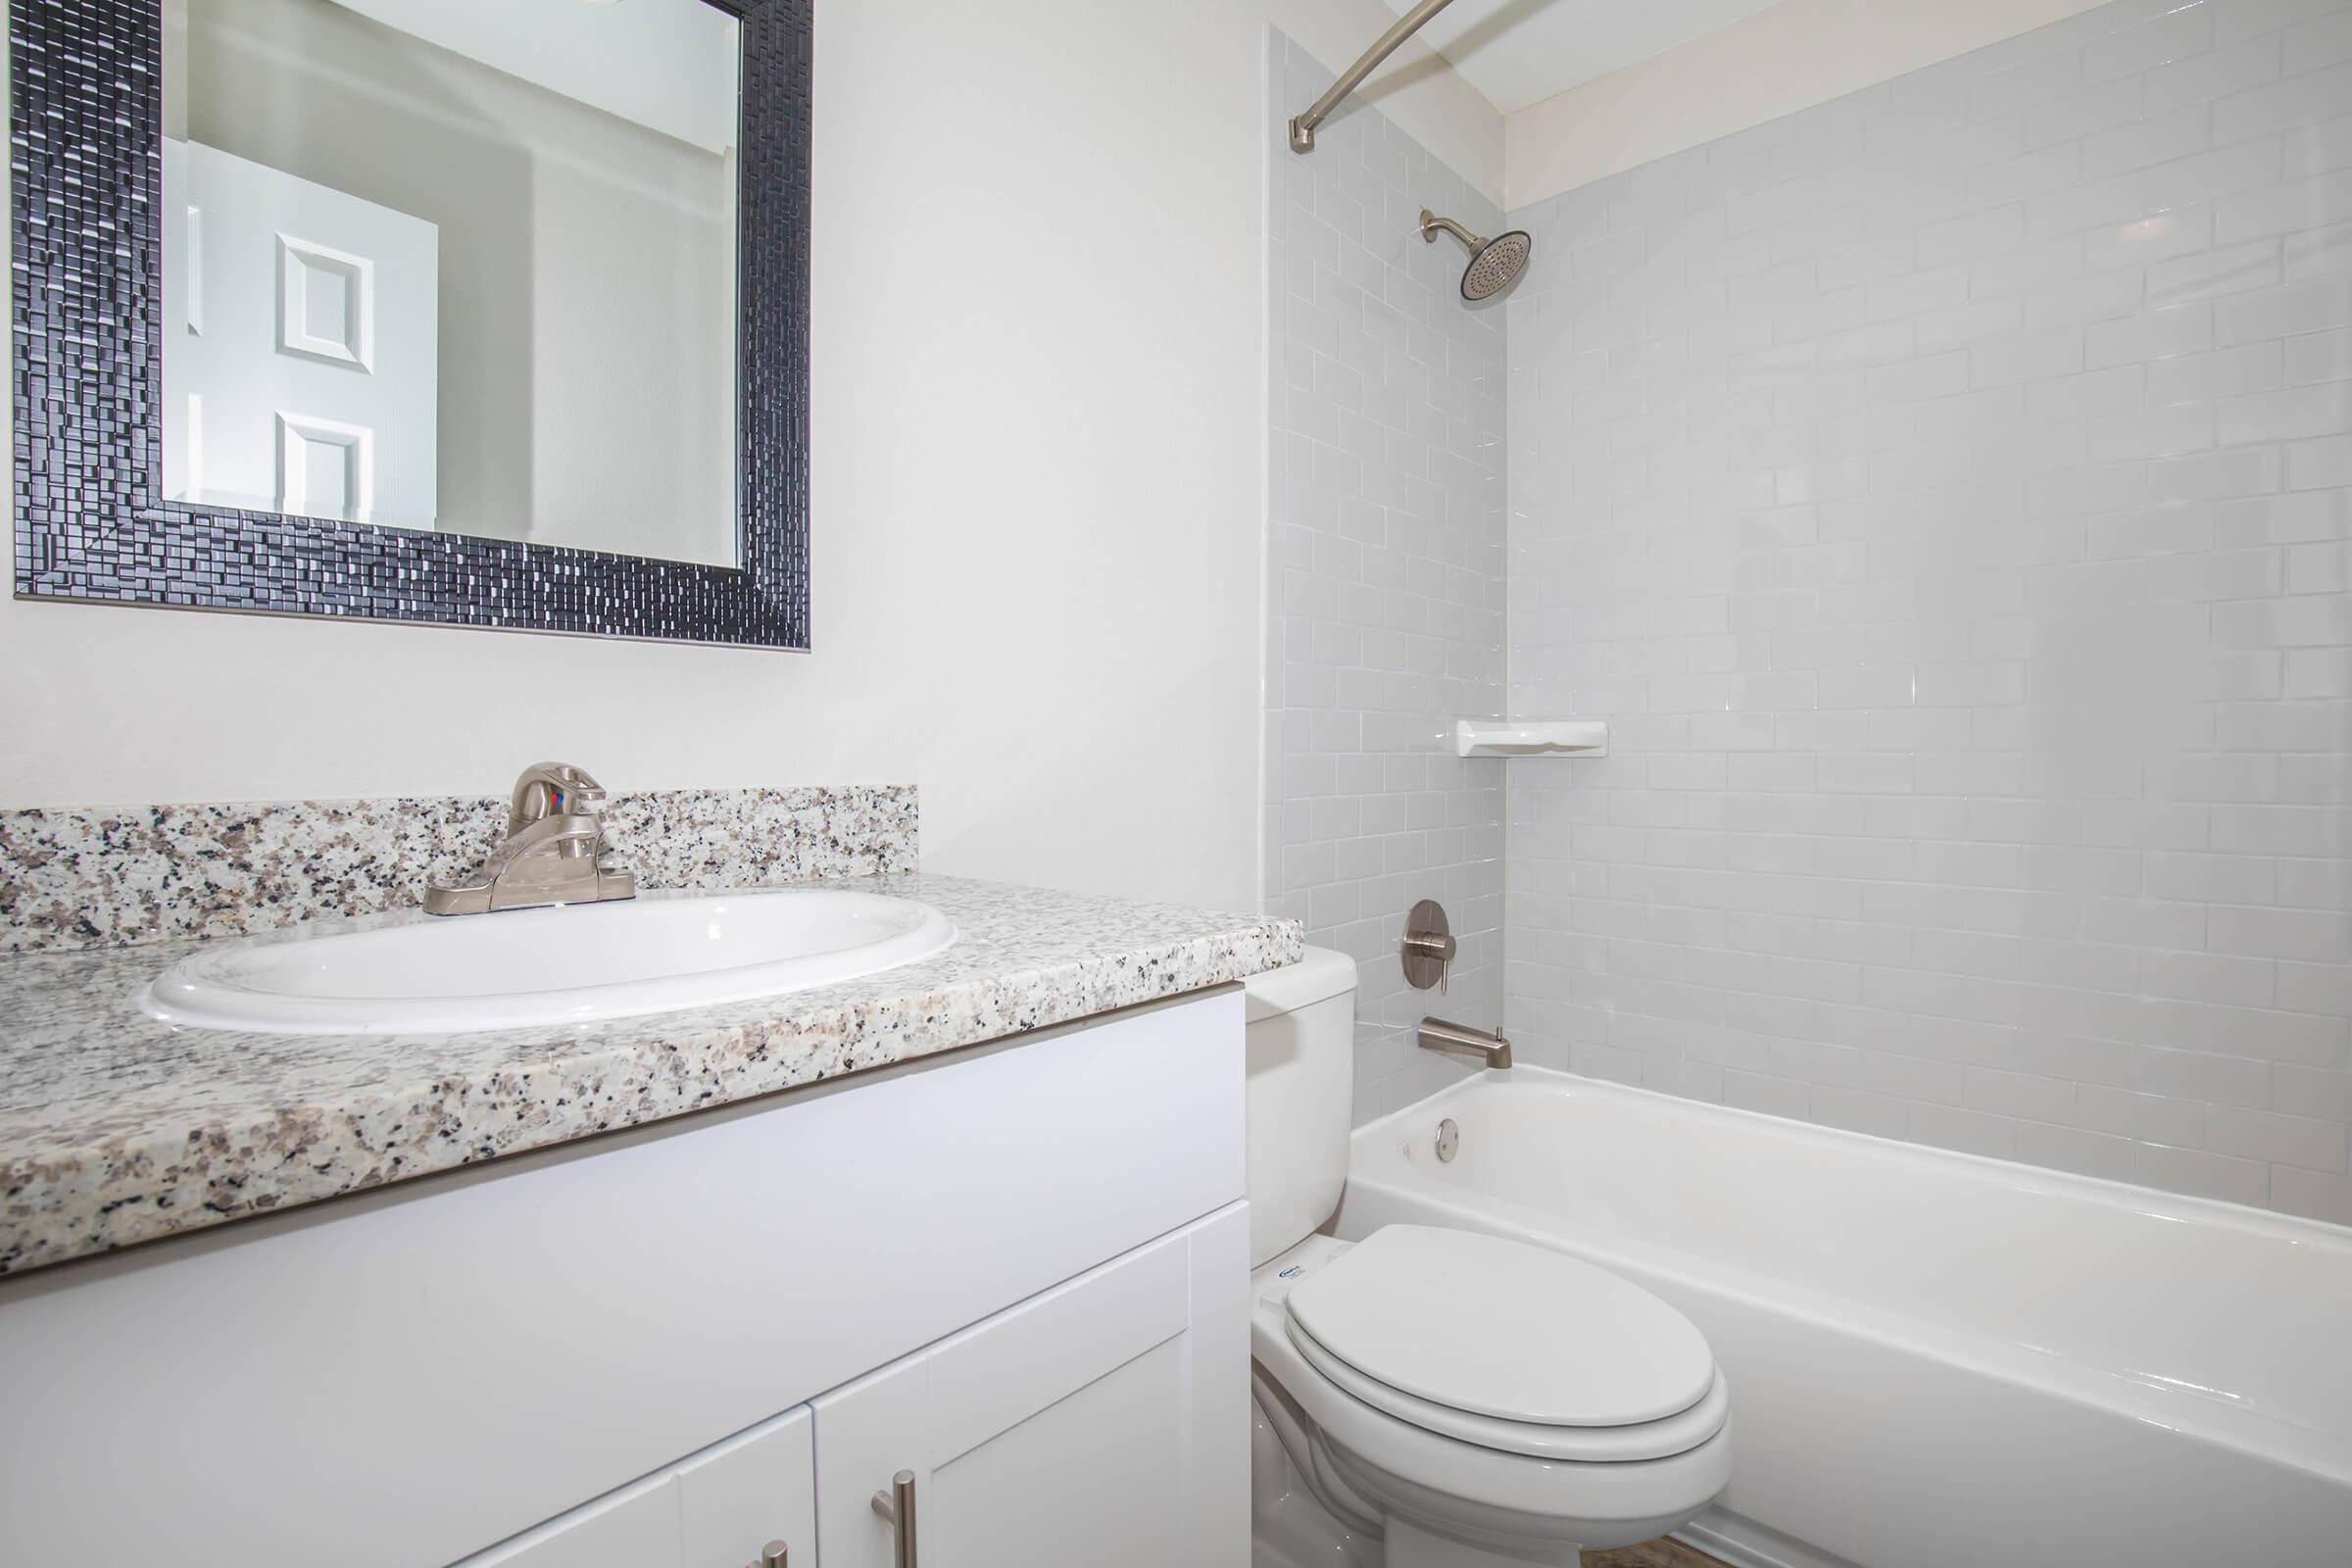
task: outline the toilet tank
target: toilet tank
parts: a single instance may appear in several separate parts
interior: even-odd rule
[[[1251,1267],[1256,1267],[1314,1232],[1338,1206],[1348,1165],[1352,1115],[1354,962],[1344,954],[1308,947],[1300,962],[1247,979],[1247,1195],[1251,1206]]]

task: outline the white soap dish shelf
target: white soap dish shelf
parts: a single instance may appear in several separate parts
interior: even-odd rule
[[[1455,724],[1454,743],[1457,757],[1598,757],[1607,755],[1609,738],[1607,721],[1591,719],[1502,720],[1461,719]]]

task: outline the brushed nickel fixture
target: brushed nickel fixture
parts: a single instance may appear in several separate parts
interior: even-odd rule
[[[893,1526],[894,1540],[893,1568],[918,1568],[916,1528],[915,1478],[911,1471],[902,1470],[894,1475],[891,1492],[876,1491],[871,1499],[872,1512]]]
[[[1294,153],[1304,154],[1314,149],[1316,129],[1342,101],[1349,95],[1382,62],[1451,0],[1422,0],[1396,22],[1308,109],[1289,122],[1289,141]]]
[[[1532,239],[1526,231],[1510,230],[1489,239],[1478,235],[1457,221],[1423,209],[1418,230],[1426,243],[1433,243],[1440,228],[1454,234],[1472,253],[1459,286],[1463,300],[1475,303],[1485,300],[1508,285],[1525,268],[1532,255]]]
[[[1482,1059],[1488,1068],[1509,1068],[1512,1064],[1512,1046],[1499,1027],[1490,1034],[1450,1021],[1425,1016],[1418,1030],[1417,1043],[1422,1049]]]
[[[603,833],[602,812],[608,796],[586,771],[565,762],[541,762],[523,770],[514,787],[504,840],[483,863],[462,879],[428,886],[423,905],[427,914],[459,915],[542,906],[630,899],[636,894],[633,874],[614,859]]]
[[[1401,962],[1405,979],[1416,989],[1426,990],[1436,986],[1444,995],[1448,991],[1449,968],[1457,954],[1457,945],[1450,933],[1447,915],[1439,902],[1425,899],[1417,903],[1408,913],[1404,935],[1401,941]]]
[[[788,1568],[788,1546],[783,1541],[771,1541],[763,1546],[760,1558],[748,1568]]]

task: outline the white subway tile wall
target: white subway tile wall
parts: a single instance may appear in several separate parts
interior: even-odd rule
[[[1355,102],[1323,127],[1312,157],[1289,152],[1282,122],[1324,91],[1334,74],[1276,32],[1270,38],[1270,555],[1267,580],[1265,905],[1306,923],[1308,939],[1358,960],[1356,1118],[1362,1122],[1422,1097],[1464,1069],[1413,1046],[1412,1031],[1425,1011],[1489,1028],[1502,1021],[1502,763],[1455,759],[1445,744],[1456,716],[1499,717],[1504,696],[1504,312],[1465,307],[1457,293],[1466,255],[1450,236],[1425,244],[1416,228],[1424,205],[1488,234],[1500,222],[1497,209],[1365,103]],[[1446,995],[1405,986],[1396,948],[1408,909],[1422,897],[1445,903],[1462,950]]]
[[[1607,760],[1508,764],[1507,1015],[1524,1059],[1838,1126],[2352,1223],[2352,0],[2127,0],[1519,212],[1536,259],[1509,305],[1509,712],[1610,717]]]

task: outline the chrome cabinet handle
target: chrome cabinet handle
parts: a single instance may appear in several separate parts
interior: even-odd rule
[[[874,1513],[894,1526],[894,1568],[917,1568],[915,1479],[912,1471],[901,1470],[894,1476],[891,1492],[876,1491],[870,1502]]]
[[[761,1549],[760,1554],[748,1568],[788,1568],[788,1544],[780,1540],[768,1542]]]

